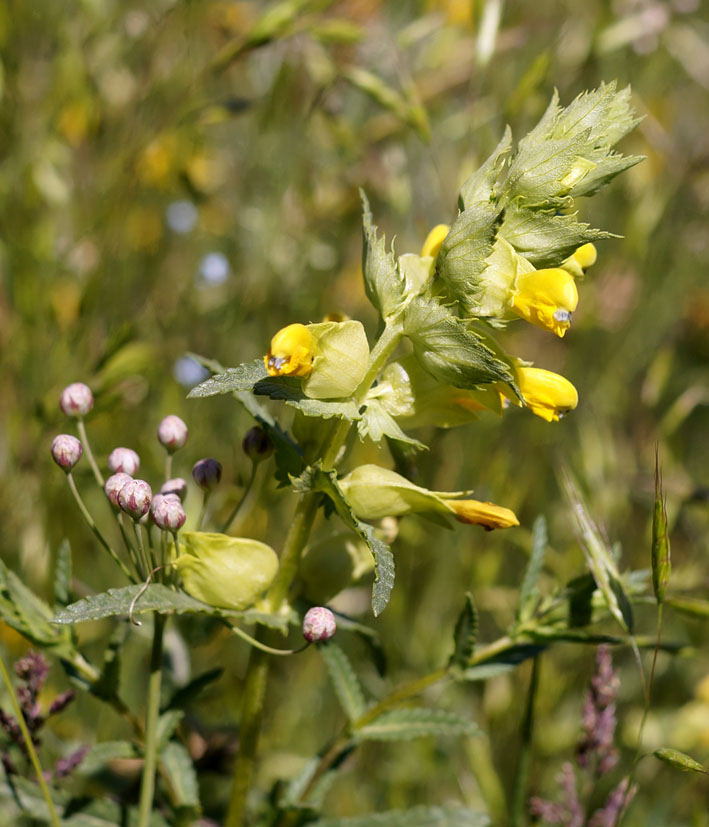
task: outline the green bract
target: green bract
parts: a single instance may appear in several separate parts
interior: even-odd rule
[[[324,322],[307,326],[315,341],[316,355],[313,362],[312,372],[302,381],[303,392],[309,397],[315,399],[325,399],[346,397],[351,395],[358,387],[366,372],[369,358],[369,348],[365,331],[361,322],[352,320],[341,322]]]
[[[180,555],[175,562],[186,592],[205,603],[216,607],[237,610],[243,610],[254,604],[272,582],[278,569],[278,557],[268,545],[252,539],[232,537],[224,534],[203,532],[182,532],[180,536]]]

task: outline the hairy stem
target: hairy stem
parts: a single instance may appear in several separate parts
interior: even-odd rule
[[[144,760],[140,792],[138,827],[148,827],[153,807],[157,761],[158,731],[162,669],[163,634],[166,621],[166,616],[155,613],[154,617],[153,640],[151,654],[145,729],[144,754]]]
[[[94,457],[90,444],[84,422],[83,417],[79,417],[77,421],[77,426],[84,451],[95,478],[99,486],[103,489],[104,483],[104,479]]]

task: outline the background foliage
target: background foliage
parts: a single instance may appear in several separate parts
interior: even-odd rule
[[[475,488],[477,498],[502,501],[518,513],[523,528],[503,533],[451,532],[414,520],[403,521],[395,548],[398,575],[392,603],[376,624],[396,682],[446,662],[456,617],[469,588],[481,614],[480,640],[492,639],[511,621],[536,514],[546,515],[550,531],[549,583],[583,573],[583,557],[557,477],[563,461],[578,474],[590,511],[622,550],[622,568],[648,569],[655,441],[660,443],[673,544],[673,593],[703,596],[709,583],[706,555],[709,446],[705,438],[709,307],[706,207],[709,202],[709,21],[697,0],[488,3],[295,0],[278,5],[253,2],[9,2],[0,6],[0,521],[0,554],[31,586],[45,593],[60,540],[70,538],[78,593],[106,587],[114,573],[75,514],[48,450],[52,435],[65,428],[56,402],[61,388],[75,379],[90,383],[98,400],[89,427],[101,460],[118,444],[138,449],[146,469],[158,475],[162,457],[153,433],[162,415],[176,412],[191,426],[181,474],[203,455],[222,461],[225,482],[213,508],[228,515],[250,470],[239,448],[248,417],[228,398],[186,401],[187,389],[202,377],[188,350],[234,365],[262,355],[272,332],[290,321],[317,321],[329,311],[373,321],[361,285],[360,185],[368,193],[376,220],[399,251],[417,250],[431,225],[454,218],[457,188],[493,148],[508,122],[518,139],[536,122],[556,86],[563,103],[605,79],[632,84],[634,107],[646,118],[620,149],[648,157],[588,203],[582,217],[623,237],[599,244],[599,262],[584,283],[572,331],[562,342],[527,325],[513,325],[503,336],[508,350],[568,376],[580,390],[580,409],[555,427],[517,409],[460,431],[438,432],[417,465],[418,481],[435,489]],[[514,773],[528,672],[525,667],[475,687],[447,689],[437,704],[471,714],[490,738],[366,746],[329,793],[328,812],[341,815],[454,799],[500,811]],[[225,673],[192,708],[193,754],[201,754],[205,802],[222,800],[246,654],[244,645],[193,619],[179,625],[192,650],[175,634],[169,650],[179,677],[219,665]],[[670,745],[709,759],[706,619],[667,614],[665,637],[694,647],[678,658],[661,654],[647,746]],[[342,721],[317,654],[307,652],[307,669],[279,662],[284,678],[273,682],[259,785],[293,771]],[[532,771],[534,789],[546,793],[575,742],[583,687],[592,671],[593,652],[560,645],[543,658]],[[639,824],[706,824],[706,782],[645,761],[637,773],[641,789],[629,821]],[[84,697],[54,725],[58,737],[78,744],[125,735],[123,722]],[[631,653],[619,649],[613,656],[622,673],[620,722],[627,761],[631,760],[643,696]],[[271,491],[268,507],[253,507],[239,530],[278,546],[292,504]],[[126,646],[123,691],[128,701],[142,697],[130,675],[143,675],[149,645],[135,633]],[[101,648],[112,628],[105,622],[79,627],[89,651]],[[347,593],[344,607],[370,622],[367,587]],[[374,694],[394,679],[372,672],[363,681]],[[3,626],[3,644],[16,656],[25,645]],[[376,460],[376,447],[361,448],[361,461]],[[341,644],[356,657],[360,643],[346,638]]]

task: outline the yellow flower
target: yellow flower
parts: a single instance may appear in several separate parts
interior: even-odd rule
[[[514,512],[509,509],[490,502],[483,502],[471,499],[464,500],[444,500],[455,512],[456,519],[462,523],[479,525],[488,530],[518,526],[519,522]]]
[[[553,332],[562,338],[571,323],[572,314],[578,304],[578,293],[573,276],[565,270],[560,268],[534,270],[529,273],[519,274],[516,281],[516,292],[513,297],[513,306],[516,313],[533,324]]]
[[[578,394],[574,385],[561,375],[546,370],[530,367],[518,367],[517,372],[517,381],[526,405],[531,409],[533,413],[550,422],[559,420],[565,413],[576,408],[578,401]]]
[[[266,368],[270,376],[287,376],[304,377],[311,373],[315,346],[314,338],[308,327],[302,324],[294,323],[281,329],[273,336],[268,354],[264,358]]]
[[[565,269],[574,276],[581,278],[584,274],[597,260],[597,252],[595,246],[591,243],[586,243],[578,248],[574,253],[561,264],[561,267]]]
[[[424,242],[421,253],[422,257],[426,256],[437,257],[443,242],[448,234],[450,227],[444,224],[438,224],[429,233]]]

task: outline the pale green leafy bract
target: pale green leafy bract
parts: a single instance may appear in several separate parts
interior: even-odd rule
[[[362,263],[365,291],[370,301],[380,312],[385,319],[394,313],[404,300],[405,281],[398,269],[396,261],[392,252],[387,251],[384,238],[377,238],[377,227],[374,226],[369,202],[364,192],[360,190],[363,212],[363,258]]]
[[[355,729],[356,740],[390,741],[407,740],[419,737],[441,735],[479,735],[481,731],[477,724],[452,712],[425,708],[403,708],[385,711],[369,723]]]

